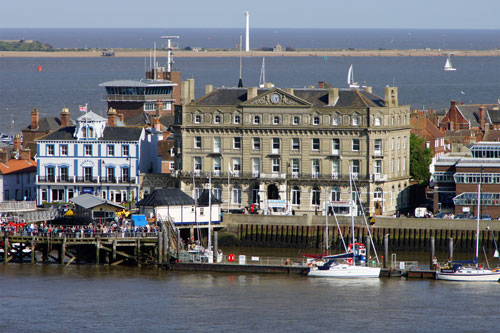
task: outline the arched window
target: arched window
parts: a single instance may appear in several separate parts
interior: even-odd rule
[[[359,126],[359,117],[355,115],[352,118],[352,126]]]
[[[300,205],[300,189],[296,186],[292,188],[292,205]]]
[[[293,125],[299,125],[300,123],[300,118],[298,116],[294,116],[293,119]]]
[[[331,200],[334,201],[340,201],[340,197],[341,193],[339,188],[337,187],[333,187],[331,190]]]
[[[221,119],[220,115],[216,115],[214,119],[214,123],[216,124],[220,124],[221,120]]]
[[[375,117],[374,122],[374,126],[381,126],[381,124],[382,122],[380,117]]]
[[[239,185],[235,185],[232,192],[233,194],[232,199],[232,203],[235,204],[241,204],[241,189]]]
[[[197,124],[201,123],[201,115],[195,115],[195,118],[194,123]]]
[[[241,122],[240,117],[239,115],[235,115],[234,119],[234,123],[236,124],[240,124]]]
[[[314,187],[311,192],[311,205],[320,205],[320,190],[318,187]]]
[[[258,116],[254,116],[254,124],[260,124],[260,116],[256,115]]]
[[[273,124],[276,125],[280,124],[280,117],[278,116],[274,116],[273,119]]]
[[[320,124],[320,118],[318,117],[314,117],[313,120],[313,125],[317,125],[316,126]]]
[[[374,193],[374,201],[383,201],[383,189],[379,187],[378,189],[377,187]]]

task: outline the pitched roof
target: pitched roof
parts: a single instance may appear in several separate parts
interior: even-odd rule
[[[37,168],[37,165],[35,161],[30,159],[31,160],[26,160],[10,159],[7,163],[1,162],[0,165],[0,173],[5,175],[10,174],[23,173],[36,172]]]
[[[417,111],[411,114],[410,123],[412,128],[410,133],[424,137],[428,141],[433,141],[438,138],[444,138],[445,134],[440,131],[439,130],[426,115],[421,113]]]
[[[46,117],[40,119],[38,129],[33,129],[31,128],[31,124],[27,126],[24,130],[34,131],[49,132],[57,129],[61,126],[61,122],[59,118],[55,117]]]
[[[198,199],[197,200],[197,204],[201,206],[209,206],[209,198],[210,192],[208,189],[204,189],[202,193]],[[211,199],[211,203],[214,204],[220,204],[223,202],[218,199],[215,196],[212,191]]]
[[[239,105],[247,100],[247,88],[220,88],[192,102],[192,105],[198,106],[222,106]],[[385,101],[380,97],[364,90],[355,90],[349,89],[347,90],[339,90],[339,98],[335,106],[336,107],[382,107],[386,105]],[[321,107],[328,106],[328,96],[329,90],[322,88],[297,88],[293,90],[293,95],[310,103],[316,107]],[[263,88],[257,90],[257,95],[265,94],[272,90],[280,88]]]
[[[141,127],[114,127],[106,126],[102,137],[96,141],[139,141],[143,128]],[[42,141],[61,140],[68,141],[77,140],[73,135],[75,131],[75,126],[70,126],[68,127],[61,128],[38,139],[35,141]]]
[[[123,208],[123,206],[117,204],[111,201],[100,198],[90,194],[83,194],[79,196],[71,199],[69,200],[72,202],[86,209],[90,209],[103,204],[108,204],[118,208]]]
[[[195,200],[178,188],[168,188],[164,189],[159,189],[155,190],[149,195],[143,199],[136,203],[137,206],[147,206],[151,207],[166,206],[192,205],[194,206]]]

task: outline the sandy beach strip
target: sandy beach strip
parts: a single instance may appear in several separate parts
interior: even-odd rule
[[[311,50],[304,50],[280,52],[266,51],[253,51],[241,53],[243,57],[278,57],[282,56],[293,57],[304,57],[308,56],[325,57],[368,57],[383,56],[388,57],[411,56],[421,57],[428,56],[445,56],[450,53],[456,56],[500,56],[500,50],[440,50],[411,49],[407,50],[327,50],[323,51]],[[101,55],[103,50],[92,50],[90,51],[77,51],[33,52],[0,51],[0,57],[48,58],[80,58],[97,57],[108,58]],[[178,58],[191,57],[240,57],[240,51],[214,51],[210,50],[197,52],[192,51],[176,50],[174,56]],[[121,49],[115,51],[115,57],[134,57],[149,58],[150,54],[150,50],[131,50]],[[157,57],[166,57],[167,53],[164,51],[157,51]]]

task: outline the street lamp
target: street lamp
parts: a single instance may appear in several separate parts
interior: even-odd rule
[[[128,192],[127,190],[128,195],[129,213],[131,210],[131,163],[132,159],[130,155],[127,159],[129,163],[128,176]]]

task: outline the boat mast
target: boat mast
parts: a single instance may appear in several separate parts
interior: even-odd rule
[[[326,228],[325,237],[326,249],[325,254],[328,255],[329,245],[329,238],[328,234],[329,230],[328,219],[328,213],[327,198],[328,192],[326,189],[325,194],[325,200],[324,204],[325,210],[324,208],[325,214],[325,230]]]
[[[208,187],[209,193],[209,213],[210,215],[208,227],[208,250],[210,254],[211,246],[211,231],[212,213],[212,204],[211,199],[212,201],[211,193],[212,195],[211,186],[211,171],[209,174],[209,183]]]
[[[350,211],[351,215],[352,235],[352,241],[353,261],[353,266],[355,266],[355,262],[356,250],[355,241],[354,222],[354,217],[353,213],[354,207],[354,203],[352,199],[353,190],[352,185],[352,170],[350,166],[349,178],[350,196]]]
[[[478,258],[479,238],[479,229],[480,213],[480,209],[481,189],[481,178],[480,181],[478,185],[478,197],[477,216],[476,236],[476,241],[475,258],[475,262],[476,270],[478,267]],[[481,173],[481,177],[482,179],[482,175]]]

